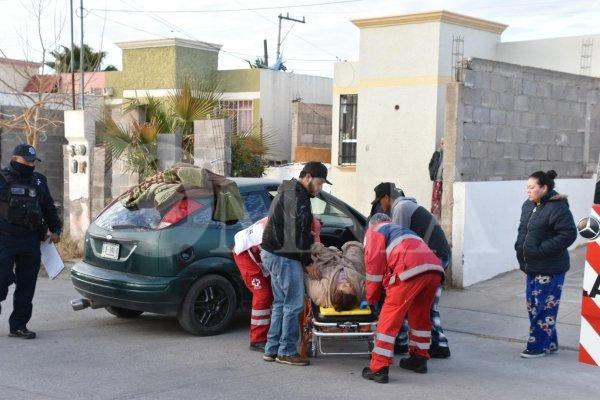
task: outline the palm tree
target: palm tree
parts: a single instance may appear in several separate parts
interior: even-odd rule
[[[264,156],[270,154],[276,143],[275,136],[271,133],[260,132],[257,127],[253,127],[246,131],[236,132],[232,135],[231,148],[232,165],[231,168],[231,176],[236,177],[262,177],[264,172],[265,167]]]
[[[128,172],[137,173],[142,177],[150,176],[157,172],[158,167],[157,158],[157,136],[162,133],[183,133],[184,160],[193,161],[193,121],[212,118],[219,115],[218,108],[221,92],[219,82],[211,78],[201,80],[184,79],[177,89],[165,99],[160,99],[150,96],[144,99],[134,99],[127,104],[124,110],[129,111],[141,108],[145,111],[145,117],[143,121],[133,123],[129,128],[116,124],[111,115],[107,113],[102,121],[104,126],[105,133],[100,140],[111,156],[112,160],[123,159],[126,163]]]
[[[259,68],[264,69],[268,69],[269,67],[266,63],[264,59],[261,57],[256,57],[255,61],[253,63],[247,60],[245,61],[249,63],[250,68],[254,69]]]
[[[154,123],[140,122],[135,121],[129,126],[117,124],[108,113],[103,120],[105,134],[101,139],[101,141],[108,152],[112,160],[126,160],[125,165],[125,172],[134,173],[138,173],[142,180],[155,174],[158,168],[157,147],[157,137],[159,133],[158,125]]]
[[[71,49],[65,46],[62,46],[62,51],[55,50],[50,52],[50,55],[55,59],[52,61],[46,62],[46,65],[53,69],[58,73],[65,73],[72,72],[70,67],[71,55]],[[102,51],[95,52],[91,47],[86,44],[83,45],[84,55],[84,71],[87,72],[100,71],[101,65],[107,54],[106,52]],[[76,73],[80,68],[80,48],[76,44],[73,49],[74,57],[74,67]],[[113,68],[116,70],[115,66],[108,66]]]

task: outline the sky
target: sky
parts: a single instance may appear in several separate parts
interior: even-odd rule
[[[282,53],[288,69],[297,73],[327,76],[333,76],[333,64],[338,60],[358,60],[359,29],[350,22],[355,19],[443,9],[510,25],[502,36],[502,41],[513,41],[600,33],[600,0],[532,0],[528,1],[498,0],[483,1],[463,0],[443,1],[437,0],[404,1],[382,0],[245,0],[84,0],[84,41],[95,49],[107,52],[106,63],[121,67],[121,50],[113,43],[125,41],[176,37],[210,42],[223,45],[219,60],[219,69],[248,68],[247,60],[252,61],[263,53],[263,39],[268,39],[270,61],[275,59],[278,25],[278,15],[282,13],[298,19],[306,18],[304,24],[284,21],[282,28]],[[37,61],[41,59],[39,32],[46,48],[52,49],[61,44],[69,46],[70,41],[69,0],[0,0],[0,49],[7,57]],[[75,39],[77,44],[80,39],[79,0],[74,0],[76,4]],[[38,30],[38,22],[31,10],[42,2],[42,15]],[[600,42],[595,53],[600,54]]]

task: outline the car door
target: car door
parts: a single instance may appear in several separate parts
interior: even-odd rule
[[[340,248],[346,242],[355,240],[362,242],[364,235],[366,224],[366,218],[356,210],[341,200],[323,191],[319,196],[311,199],[311,206],[313,214],[322,224],[321,235],[321,241],[327,246],[333,246]],[[267,187],[269,203],[277,193],[277,186]]]
[[[358,241],[363,242],[366,220],[364,216],[342,201],[326,193],[321,193],[319,196],[311,199],[311,203],[313,215],[316,218],[322,223],[321,236],[321,242],[326,246],[332,246],[340,248],[347,242],[352,241]]]

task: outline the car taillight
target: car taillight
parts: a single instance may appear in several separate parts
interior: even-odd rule
[[[190,215],[203,207],[203,205],[191,199],[184,198],[174,205],[164,216],[158,226],[158,229],[163,229],[175,224],[179,222]]]

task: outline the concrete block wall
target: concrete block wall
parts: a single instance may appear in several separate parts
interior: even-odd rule
[[[132,187],[140,183],[140,179],[138,173],[131,173],[127,171],[125,162],[120,159],[118,160],[113,160],[112,164],[112,168],[110,170],[110,176],[112,180],[110,187],[110,193],[112,200],[118,197],[127,191]]]
[[[230,119],[214,119],[212,120],[202,120],[194,121],[194,164],[210,170],[218,174],[228,176],[231,174],[231,150],[232,124]]]
[[[95,219],[99,214],[112,200],[112,164],[111,159],[105,148],[97,146],[93,151],[92,177],[91,188],[92,193],[91,204],[92,219]]]
[[[457,127],[459,135],[457,142],[456,181],[474,181],[522,179],[537,170],[555,169],[561,178],[575,178],[588,177],[595,171],[600,151],[600,79],[480,59],[472,59],[464,62],[462,74],[460,97],[456,100],[449,97],[447,101],[458,101],[460,110]]]
[[[463,62],[460,82],[448,84],[446,98],[444,144],[444,186],[441,224],[451,242],[453,255],[451,271],[447,278],[455,286],[463,287],[519,267],[513,249],[521,204],[526,198],[526,179],[533,171],[555,169],[561,179],[557,183],[557,190],[568,195],[571,208],[576,220],[588,214],[595,182],[594,176],[600,152],[600,79],[480,59],[471,59]]]
[[[330,162],[331,155],[332,125],[332,106],[323,104],[311,104],[295,101],[292,108],[292,154],[296,162],[308,161],[307,157],[319,158],[319,161],[326,162]]]
[[[67,142],[64,135],[64,131],[62,111],[54,110],[43,110],[44,117],[56,121],[58,125],[49,129],[39,135],[38,140],[37,150],[39,157],[43,161],[36,164],[36,171],[41,173],[47,177],[50,190],[56,205],[59,207],[59,213],[62,212],[63,204],[63,165],[62,156],[63,152],[62,148]],[[26,138],[24,133],[20,131],[12,132],[0,132],[0,164],[4,167],[10,163],[10,159],[15,146],[21,143],[26,143]],[[0,115],[19,115],[23,113],[22,107],[12,106],[0,106]]]

